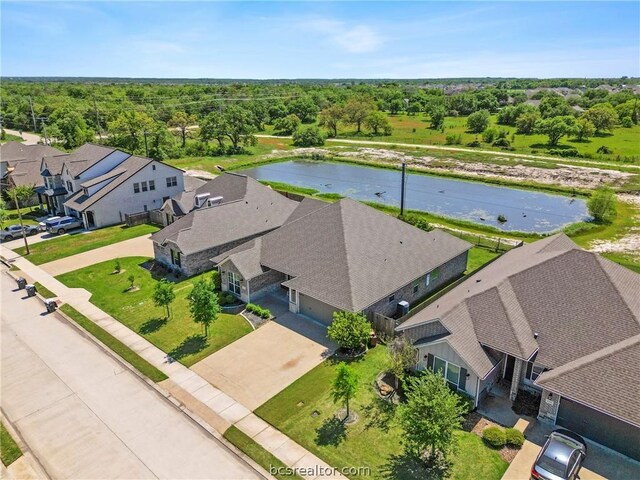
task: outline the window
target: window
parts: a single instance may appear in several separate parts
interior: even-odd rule
[[[67,184],[67,188],[68,192],[72,192],[73,190],[73,186],[71,182],[69,181],[67,181],[66,184]]]
[[[434,366],[433,370],[437,373],[440,373],[444,376],[446,373],[446,366],[447,362],[437,357],[434,357]]]
[[[527,380],[534,381],[538,378],[540,374],[544,372],[544,367],[539,366],[532,362],[528,362],[525,376]]]
[[[140,192],[140,188],[139,183],[134,183],[133,186],[134,189],[134,193],[138,193]]]
[[[449,382],[457,387],[459,383],[460,371],[460,367],[454,364],[448,363],[447,367],[446,378]]]
[[[290,289],[289,292],[289,299],[290,303],[297,304],[298,302],[298,298],[297,291],[294,289]]]
[[[170,250],[171,254],[171,260],[172,264],[181,267],[181,255],[179,251]]]
[[[148,182],[144,181],[142,182],[141,183],[142,191],[145,192],[148,190],[147,183]]]
[[[167,187],[172,187],[177,186],[177,177],[175,176],[171,177],[167,177],[166,180]]]
[[[461,367],[457,365],[444,360],[438,357],[434,356],[433,371],[441,374],[452,388],[453,390],[457,390],[460,383]]]
[[[143,207],[143,208],[145,212],[148,211],[148,206],[145,204]]]
[[[154,191],[155,189],[155,182],[154,180],[150,180],[149,183],[149,189],[150,191]]]
[[[154,170],[156,170],[156,166],[154,163],[152,166],[152,170],[156,171]]]
[[[229,272],[228,275],[229,280],[228,282],[228,286],[229,290],[237,295],[240,295],[240,277],[233,272]]]
[[[395,299],[395,295],[392,295],[388,297],[388,303],[392,303]]]
[[[413,294],[417,294],[419,291],[419,283],[415,283],[417,284],[414,284],[413,289]]]
[[[431,273],[428,273],[425,278],[425,285],[428,286],[429,286],[431,277]]]

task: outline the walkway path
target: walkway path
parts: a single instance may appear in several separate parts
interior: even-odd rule
[[[13,263],[29,281],[37,281],[56,294],[61,302],[68,303],[125,344],[163,372],[170,378],[160,384],[178,402],[205,421],[222,434],[229,426],[234,425],[291,468],[304,468],[306,472],[324,472],[320,475],[315,473],[300,475],[309,480],[316,479],[346,478],[338,473],[327,473],[332,471],[330,466],[283,434],[253,414],[250,409],[212,385],[195,372],[177,362],[167,363],[166,354],[138,334],[111,317],[90,302],[90,293],[83,289],[74,289],[67,287],[41,268],[0,245],[0,254]]]
[[[24,140],[22,143],[26,145],[33,145],[37,144],[40,140],[40,135],[22,131],[22,134],[18,131],[10,129],[5,129],[6,133],[17,136],[21,136]]]
[[[55,276],[92,265],[98,263],[118,258],[134,256],[154,257],[153,243],[150,239],[150,235],[134,238],[88,251],[40,265],[41,269],[53,276]]]

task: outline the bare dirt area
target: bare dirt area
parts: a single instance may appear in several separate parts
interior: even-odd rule
[[[640,259],[640,226],[635,226],[630,228],[627,234],[617,239],[605,240],[596,240],[591,243],[589,250],[600,253],[628,253]],[[640,225],[640,195],[623,194],[618,196],[619,201],[632,204],[636,207],[635,221],[634,225]]]

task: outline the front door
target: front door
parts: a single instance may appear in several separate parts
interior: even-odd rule
[[[87,224],[87,228],[95,228],[95,222],[94,215],[92,211],[88,211],[86,212]]]
[[[515,362],[515,357],[514,357],[508,355],[507,357],[504,376],[504,380],[511,381],[513,377],[513,373]]]

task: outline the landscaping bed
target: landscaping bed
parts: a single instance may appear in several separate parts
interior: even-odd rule
[[[57,279],[71,288],[84,288],[92,293],[91,302],[145,338],[172,357],[188,367],[253,330],[242,316],[220,313],[216,321],[211,325],[208,337],[204,337],[202,327],[193,321],[189,312],[187,297],[193,286],[204,274],[174,282],[175,300],[171,306],[172,317],[167,320],[163,308],[154,306],[152,298],[155,285],[159,280],[154,278],[151,272],[142,266],[149,260],[145,257],[126,257],[120,259],[121,269],[126,272],[122,274],[114,274],[114,261],[104,262],[58,276]],[[129,275],[134,275],[137,291],[128,291],[130,286]]]

